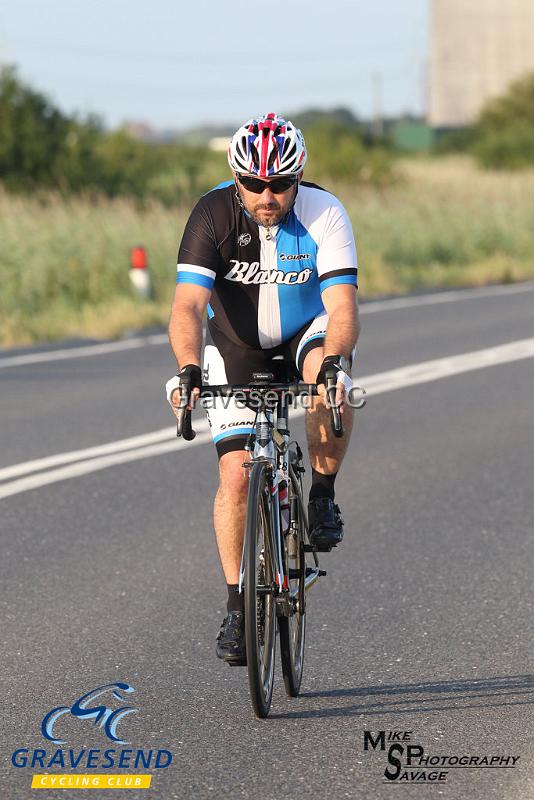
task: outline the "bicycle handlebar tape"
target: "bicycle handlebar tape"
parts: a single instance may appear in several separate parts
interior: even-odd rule
[[[339,354],[326,356],[323,360],[321,367],[316,379],[317,385],[324,384],[329,403],[331,410],[331,422],[334,435],[339,438],[343,436],[343,428],[341,416],[339,408],[335,403],[336,387],[338,380],[345,382],[343,379],[345,375],[349,377],[350,369],[347,359],[343,356]]]
[[[337,388],[337,373],[333,371],[327,370],[325,377],[325,387],[329,402],[331,411],[331,422],[333,433],[337,438],[341,438],[343,435],[343,426],[339,407],[335,403],[335,399]]]
[[[177,424],[177,437],[181,437],[188,441],[192,441],[196,436],[196,432],[192,429],[191,410],[185,407],[179,411],[179,418]]]
[[[189,364],[182,368],[178,374],[180,381],[180,403],[178,420],[177,425],[177,436],[189,441],[193,440],[196,434],[192,427],[191,410],[189,407],[193,389],[202,389],[202,375],[199,365]]]

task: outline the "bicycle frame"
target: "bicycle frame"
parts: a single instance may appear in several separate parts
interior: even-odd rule
[[[298,592],[290,589],[288,571],[286,566],[280,521],[279,483],[281,474],[288,478],[288,491],[290,507],[296,500],[306,531],[308,526],[307,515],[298,478],[290,458],[290,440],[288,424],[288,398],[284,396],[277,400],[276,409],[269,409],[264,399],[257,412],[252,435],[254,439],[254,448],[252,458],[243,465],[248,469],[256,462],[263,461],[270,465],[271,474],[269,483],[271,495],[270,516],[275,572],[275,582],[274,593],[279,601],[278,605],[282,612],[287,614],[291,613],[289,600],[294,600]],[[311,588],[324,572],[319,569],[319,563],[316,551],[309,545],[305,546],[305,551],[312,552],[314,560],[314,568],[307,567],[304,583],[305,592]],[[239,593],[243,591],[245,555],[246,542],[244,542],[239,577]],[[284,594],[288,606],[284,609]],[[300,460],[300,447],[297,453]],[[275,423],[272,419],[276,413]]]
[[[308,542],[308,522],[301,489],[302,452],[296,441],[291,442],[288,426],[289,398],[305,394],[318,396],[318,386],[299,381],[275,383],[271,372],[252,373],[252,380],[249,384],[212,386],[201,390],[200,397],[235,396],[244,392],[247,407],[256,410],[252,431],[243,448],[253,455],[242,465],[250,470],[248,496],[243,548],[239,573],[238,590],[243,596],[245,638],[249,685],[253,708],[258,717],[265,718],[270,710],[273,688],[276,639],[278,633],[283,674],[286,693],[292,697],[298,696],[301,684],[305,643],[306,615],[306,593],[325,572],[319,568],[317,549]],[[190,392],[185,390],[180,399],[180,411],[177,422],[177,433],[189,440],[196,436],[191,424]],[[343,430],[339,408],[335,406],[336,374],[326,375],[325,387],[332,411],[331,419],[334,435],[341,437]],[[287,520],[281,518],[280,484],[287,482],[289,506],[289,528],[285,529]],[[307,566],[306,555],[309,551],[313,553],[314,567]]]

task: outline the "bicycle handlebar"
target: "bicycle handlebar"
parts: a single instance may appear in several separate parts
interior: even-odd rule
[[[326,380],[326,387],[325,387],[331,411],[331,423],[333,432],[336,437],[339,438],[343,436],[343,425],[339,408],[335,403],[335,398],[337,389],[336,384],[336,379],[327,375]]]
[[[215,385],[203,387],[200,392],[199,399],[204,399],[218,397],[230,397],[237,393],[261,393],[274,392],[282,394],[287,394],[293,397],[304,395],[318,396],[317,385],[302,382],[286,383],[271,383],[263,384],[251,382],[247,384],[237,384]],[[177,422],[177,437],[181,437],[190,442],[195,438],[196,434],[192,426],[190,402],[191,398],[191,392],[181,396]],[[343,433],[343,427],[339,407],[335,405],[335,398],[336,384],[335,379],[327,378],[327,384],[326,389],[331,411],[331,419],[332,429],[336,437],[341,437]]]
[[[188,441],[192,441],[197,435],[192,426],[192,420],[191,409],[187,407],[191,399],[191,397],[184,394],[181,398],[178,412],[177,425],[177,431],[176,436],[180,438],[181,437]]]

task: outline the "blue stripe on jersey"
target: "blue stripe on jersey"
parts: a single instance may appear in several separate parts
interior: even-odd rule
[[[212,290],[214,283],[214,279],[202,274],[194,272],[185,271],[181,271],[177,273],[177,283],[187,283],[199,285]]]
[[[321,281],[320,285],[321,293],[330,286],[338,284],[347,284],[357,286],[357,276],[349,274],[326,279]]]
[[[303,283],[277,284],[280,312],[282,341],[286,341],[290,338],[305,324],[324,311],[319,286],[319,282],[316,265],[316,257],[318,246],[307,230],[297,218],[295,213],[291,213],[286,223],[280,227],[277,233],[277,268],[287,274],[291,272],[301,274],[306,270],[311,270],[311,276]],[[287,256],[303,255],[308,253],[308,258],[296,260],[287,259]]]
[[[239,427],[232,428],[221,433],[216,435],[213,439],[214,443],[216,443],[222,439],[229,436],[238,435],[248,435],[252,432],[254,428],[253,423],[249,426],[245,427]]]
[[[226,188],[234,184],[234,180],[228,180],[218,184],[217,186],[213,187],[214,188],[208,191],[214,191],[219,189]]]

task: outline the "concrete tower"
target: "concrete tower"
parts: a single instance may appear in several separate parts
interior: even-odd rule
[[[431,39],[428,122],[434,128],[460,127],[474,121],[485,102],[492,97],[502,94],[513,80],[534,69],[534,0],[431,0]]]

